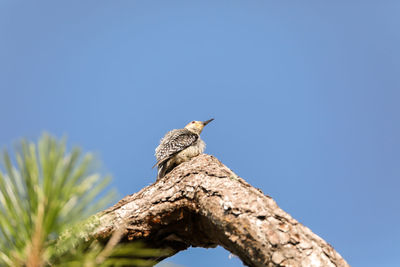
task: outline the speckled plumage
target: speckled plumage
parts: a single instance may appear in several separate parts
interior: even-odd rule
[[[200,134],[203,128],[211,120],[204,122],[194,121],[190,123],[183,129],[175,129],[170,131],[161,139],[160,144],[155,150],[155,154],[157,162],[153,167],[158,166],[158,172],[157,179],[160,179],[178,165],[202,153],[205,148],[205,143],[200,138]]]
[[[181,151],[194,143],[199,137],[199,135],[191,132],[185,128],[183,129],[176,129],[172,130],[165,135],[160,142],[160,145],[156,149],[155,155],[158,163],[159,163],[177,153]]]

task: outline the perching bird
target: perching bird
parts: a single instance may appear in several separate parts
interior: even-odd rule
[[[193,121],[188,124],[182,129],[175,129],[168,132],[162,139],[159,146],[155,150],[155,154],[157,162],[153,167],[158,166],[158,171],[157,180],[163,177],[174,168],[183,162],[188,161],[192,158],[197,156],[203,152],[205,148],[205,144],[203,140],[200,139],[200,134],[206,125],[214,119],[212,119],[205,121]]]

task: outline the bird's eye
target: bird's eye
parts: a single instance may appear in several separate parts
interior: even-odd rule
[[[194,121],[190,122],[193,124],[196,122]]]

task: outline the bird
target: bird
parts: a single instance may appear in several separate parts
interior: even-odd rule
[[[192,121],[183,128],[181,129],[175,129],[168,132],[165,135],[161,140],[159,145],[155,150],[155,155],[157,162],[153,167],[158,166],[157,181],[163,177],[178,165],[191,159],[197,156],[203,152],[206,146],[204,142],[200,137],[200,135],[204,127],[215,119],[214,118],[204,121]]]

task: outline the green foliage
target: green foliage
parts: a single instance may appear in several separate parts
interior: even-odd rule
[[[8,152],[3,152],[3,171],[0,171],[0,266],[26,266],[30,267],[49,266],[92,266],[147,265],[151,262],[131,258],[132,250],[146,252],[145,248],[140,248],[137,244],[130,247],[113,244],[105,248],[96,241],[90,242],[82,242],[86,233],[97,225],[96,218],[86,219],[91,215],[109,203],[114,196],[114,192],[105,190],[111,177],[104,177],[93,171],[94,163],[92,154],[82,155],[80,149],[74,148],[67,153],[65,140],[59,141],[48,135],[43,135],[40,139],[37,146],[33,143],[23,140],[16,151],[15,158],[11,158]],[[147,256],[156,256],[161,253],[153,250],[148,252]],[[129,258],[123,256],[130,254]]]
[[[97,242],[92,242],[90,246],[85,248],[79,247],[75,252],[73,258],[65,254],[61,262],[56,263],[57,266],[67,267],[82,266],[90,267],[99,266],[105,267],[112,266],[139,266],[143,267],[150,266],[154,266],[157,262],[148,258],[156,258],[165,255],[166,251],[145,248],[139,243],[123,244],[117,245],[109,250],[101,245]]]

